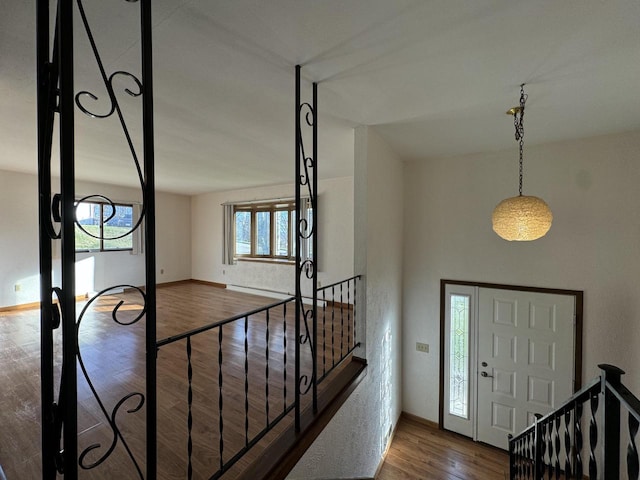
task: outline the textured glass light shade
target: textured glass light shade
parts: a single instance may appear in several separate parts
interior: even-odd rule
[[[503,239],[511,241],[528,241],[537,239],[543,237],[549,230],[552,224],[553,216],[547,204],[540,198],[533,196],[518,196],[508,198],[500,202],[495,208],[492,215],[493,230]]]

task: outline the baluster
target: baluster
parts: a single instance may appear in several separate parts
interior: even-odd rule
[[[283,411],[286,411],[287,407],[287,302],[283,306],[283,370]]]
[[[561,447],[560,438],[561,414],[557,414],[555,418],[555,434],[554,438],[555,442],[555,460],[556,480],[560,479],[561,472],[560,453]]]
[[[245,446],[248,446],[249,413],[249,409],[248,392],[249,388],[248,377],[248,370],[249,366],[248,361],[248,316],[244,316],[244,351],[245,359],[244,363],[245,385],[244,384],[245,390]]]
[[[322,350],[323,354],[323,376],[326,375],[326,290],[322,289],[323,312],[322,324],[323,336],[323,346]]]
[[[531,435],[527,433],[526,440],[524,450],[525,461],[527,462],[527,466],[526,471],[527,478],[531,478],[531,474],[533,473],[533,469],[531,467],[531,450],[532,452],[531,443]]]
[[[540,447],[542,451],[542,455],[540,459],[542,463],[541,466],[541,473],[540,478],[544,478],[548,471],[550,477],[551,475],[551,469],[547,467],[551,464],[551,460],[549,460],[549,422],[544,422],[541,429],[542,435],[542,443]]]
[[[509,439],[507,444],[509,449],[509,478],[514,478],[515,471],[514,467],[515,451],[513,447],[513,435],[510,434],[506,436]]]
[[[523,438],[521,454],[522,472],[523,479],[528,477],[528,437],[523,437]]]
[[[343,283],[340,283],[340,319],[341,323],[340,342],[340,359],[342,359],[343,352],[344,338],[344,312],[343,293]]]
[[[268,308],[266,311],[266,331],[265,338],[266,342],[265,357],[266,361],[265,374],[265,402],[266,424],[266,428],[269,428],[269,376],[269,348],[270,334],[269,329],[270,315],[270,311]]]
[[[517,478],[517,440],[513,440],[515,441],[510,442],[511,455],[510,466],[510,478]]]
[[[575,477],[579,479],[583,479],[583,463],[582,456],[583,440],[582,425],[581,427],[582,420],[583,404],[579,401],[575,402],[574,418],[575,446],[575,464],[574,469]]]
[[[223,429],[224,431],[223,418],[223,376],[222,367],[223,353],[222,348],[223,332],[223,328],[222,324],[219,328],[218,341],[219,352],[218,353],[218,372],[219,394],[218,404],[219,408],[219,449],[220,469],[222,470],[224,465],[223,456],[224,446]]]
[[[351,317],[350,294],[350,280],[347,280],[347,354],[351,348]]]
[[[536,473],[536,461],[537,455],[536,444],[536,440],[535,429],[530,436],[530,457],[531,473],[530,477],[533,479],[537,479]]]
[[[520,448],[520,463],[521,467],[520,469],[522,472],[522,478],[526,478],[527,476],[527,437],[522,437],[522,444]]]
[[[535,467],[536,459],[536,449],[535,430],[532,430],[529,436],[530,440],[530,450],[529,454],[530,462],[530,479],[536,479],[536,471]]]
[[[335,310],[335,288],[336,287],[332,286],[332,298],[331,321],[331,334],[332,356],[332,367],[335,367]]]
[[[523,440],[521,437],[516,443],[516,474],[517,478],[521,478],[523,474],[522,467],[522,455],[521,457]]]
[[[545,423],[545,427],[546,431],[545,440],[547,455],[547,460],[546,465],[549,479],[553,478],[553,443],[552,439],[553,431],[553,422],[554,421],[550,420]]]
[[[522,466],[521,471],[522,469],[522,478],[526,478],[527,476],[527,437],[523,437],[522,440],[522,446],[520,450],[520,463]]]
[[[519,461],[520,467],[519,469],[521,478],[526,478],[526,437],[522,437],[520,444],[519,457]]]
[[[513,464],[514,472],[514,478],[520,478],[520,441],[518,438],[514,444],[514,466]]]
[[[191,356],[192,350],[191,341],[191,337],[187,337],[186,351],[187,355],[187,364],[188,386],[188,419],[187,417],[188,435],[187,447],[188,455],[188,465],[187,478],[191,480],[193,475],[192,458],[192,453],[193,449],[192,442],[192,427],[193,423],[192,412],[193,392],[192,387],[192,367]]]
[[[546,424],[538,421],[541,416],[537,415],[538,424],[537,422],[536,449],[540,449],[536,453],[536,480],[544,478],[545,470],[545,464],[546,442],[545,435],[546,437]]]
[[[599,398],[598,392],[591,392],[590,402],[591,416],[589,427],[589,441],[590,445],[589,466],[589,476],[590,480],[596,480],[598,471],[596,455],[596,449],[598,438],[598,429],[596,415],[598,410]]]
[[[521,437],[518,442],[518,478],[524,478],[525,470],[523,459],[524,457],[524,437]]]
[[[353,306],[353,344],[354,348],[357,344],[356,333],[356,308],[357,288],[357,284],[358,280],[357,276],[354,280],[354,285]]]
[[[571,410],[567,409],[564,414],[565,424],[565,432],[564,436],[565,444],[565,477],[569,478],[572,476],[571,453],[571,449],[572,445],[569,427],[571,423]]]
[[[631,412],[628,413],[629,443],[627,450],[627,471],[629,480],[638,480],[639,476],[639,462],[638,451],[635,438],[638,431],[639,422]]]
[[[524,451],[525,449],[526,437],[522,437],[519,442],[518,455],[518,476],[524,479],[527,472],[527,466],[525,463],[525,455]]]

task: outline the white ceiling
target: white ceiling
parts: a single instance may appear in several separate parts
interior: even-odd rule
[[[353,126],[373,125],[403,159],[412,160],[515,148],[512,120],[503,113],[518,102],[520,83],[527,83],[526,144],[532,144],[640,129],[640,1],[634,0],[202,0],[153,0],[155,139],[158,189],[190,194],[293,181],[294,64],[304,64],[305,93],[310,92],[308,80],[319,81],[320,173],[326,178],[353,174]],[[35,1],[3,0],[0,35],[0,169],[36,172],[35,85]],[[76,111],[77,178],[135,186],[135,173],[115,116],[105,120],[92,119]],[[107,72],[126,70],[139,75],[139,5],[117,0],[83,0]],[[108,109],[105,92],[78,17],[76,21],[76,90],[89,90],[101,98],[95,102],[85,98],[85,104],[100,113]],[[134,138],[139,134],[139,101],[121,92],[133,84],[118,80],[116,86]]]

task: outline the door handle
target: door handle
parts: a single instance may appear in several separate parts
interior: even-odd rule
[[[482,370],[481,375],[482,377],[487,378],[493,378],[493,375],[489,375],[487,372],[483,371]]]

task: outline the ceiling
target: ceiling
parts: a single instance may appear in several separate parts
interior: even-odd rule
[[[310,93],[309,81],[319,81],[319,166],[321,178],[353,175],[353,127],[371,124],[403,160],[417,160],[515,148],[513,124],[504,112],[518,102],[520,83],[527,83],[526,145],[640,129],[640,3],[636,0],[484,0],[480,1],[418,0],[153,0],[154,93],[157,187],[161,190],[189,194],[291,182],[293,178],[294,65],[303,64],[304,94]],[[35,1],[6,1],[0,23],[0,170],[36,172],[35,83]],[[116,117],[93,119],[76,110],[77,179],[135,186],[135,171]],[[122,69],[139,76],[140,68],[138,4],[115,0],[84,0],[83,4],[107,73]],[[92,111],[108,112],[107,96],[80,21],[76,15],[75,89],[93,92],[99,100],[83,99],[83,104]],[[122,91],[135,85],[122,77],[114,84],[136,146],[140,131],[139,98],[131,98]]]

